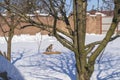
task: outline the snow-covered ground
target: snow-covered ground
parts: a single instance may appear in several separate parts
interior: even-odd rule
[[[3,63],[4,60],[5,59],[0,56],[0,72],[5,71],[5,68],[7,72],[8,70],[8,76],[12,78],[13,74],[16,78],[17,77],[17,73],[18,71],[18,76],[20,79],[11,79],[14,80],[21,80],[24,78],[26,80],[76,80],[75,77],[76,79],[75,73],[76,75],[75,62],[74,53],[69,50],[63,46],[53,37],[48,36],[46,35],[42,36],[39,34],[37,34],[33,36],[27,35],[14,36],[12,43],[12,63],[15,67],[12,68],[8,66],[12,64],[4,64],[5,62]],[[117,38],[117,39],[109,43],[105,49],[104,53],[101,56],[96,62],[95,66],[95,70],[91,78],[91,80],[120,80],[120,46],[119,44],[120,38]],[[100,40],[105,36],[103,35],[87,34],[86,39],[86,44],[99,40]],[[43,54],[46,48],[49,44],[53,44],[53,51],[59,51],[62,53],[60,54],[55,54],[49,55]],[[2,52],[6,51],[6,43],[3,37],[0,37],[0,49]],[[21,76],[22,75],[23,77],[22,79]],[[3,68],[4,66],[4,70]]]

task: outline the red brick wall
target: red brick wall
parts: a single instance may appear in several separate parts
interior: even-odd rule
[[[93,15],[95,16],[87,15],[87,20],[86,18],[87,22],[86,26],[87,28],[86,29],[87,33],[90,33],[101,34],[101,24],[102,26],[101,21],[101,15],[95,15],[97,16]],[[39,29],[41,28],[32,27],[28,27],[30,28],[26,28],[21,30],[16,29],[15,32],[16,35],[25,34],[29,34],[33,35],[37,33],[41,31],[43,33],[41,34],[47,34],[49,33],[43,30],[42,31]],[[40,22],[40,21],[46,24],[52,25],[53,23],[53,19],[50,15],[49,17],[43,16],[39,16],[39,20],[37,20],[36,19],[36,18],[33,17],[34,20],[35,18],[36,21]],[[58,21],[57,26],[58,28],[63,30],[66,31],[67,31],[65,23],[62,21]],[[73,19],[72,15],[69,19],[72,29],[74,25]],[[2,25],[6,27],[4,27],[5,29],[6,30],[10,29],[6,26],[8,25]],[[3,34],[0,28],[0,36],[3,36]],[[24,24],[23,24],[21,25],[26,25]]]
[[[92,15],[87,15],[87,28],[86,29],[87,33],[90,33],[101,34],[101,17],[102,19],[101,15],[98,15],[94,16],[96,15],[90,16]]]

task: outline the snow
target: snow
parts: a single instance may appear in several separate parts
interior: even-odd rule
[[[11,79],[9,80],[24,80],[24,79],[16,67],[15,67],[3,57],[1,55],[0,57],[0,72],[7,72],[7,76]],[[0,80],[1,80],[1,79],[0,78]]]
[[[97,15],[106,16],[106,15],[100,12],[96,12],[95,14]]]
[[[107,16],[106,15],[106,14],[99,12],[97,12],[94,14],[87,13],[87,15],[89,15],[95,17],[95,16],[100,15],[103,17]]]
[[[74,53],[69,50],[66,48],[56,40],[56,38],[51,36],[45,35],[41,36],[41,34],[39,33],[35,35],[24,35],[14,36],[12,42],[12,65],[1,56],[0,57],[0,72],[7,71],[9,76],[10,77],[15,79],[16,80],[58,80],[76,80],[76,76],[75,60]],[[103,54],[102,56],[97,58],[95,66],[95,70],[91,78],[91,80],[120,80],[120,46],[119,44],[120,38],[117,38],[117,39],[109,43],[105,49]],[[86,39],[86,44],[103,39],[105,35],[87,34]],[[43,54],[43,53],[48,45],[49,47],[49,44],[53,44],[53,51],[60,51],[61,53],[62,54],[57,54],[49,55]],[[0,49],[2,52],[6,51],[6,43],[3,37],[0,37]]]

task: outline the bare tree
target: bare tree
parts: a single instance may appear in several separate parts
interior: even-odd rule
[[[120,1],[118,0],[114,0],[115,7],[114,10],[114,16],[110,27],[106,35],[103,40],[94,42],[86,45],[85,43],[86,29],[86,14],[87,4],[87,0],[73,0],[73,18],[74,26],[72,26],[69,20],[69,18],[67,14],[66,13],[66,0],[39,0],[40,3],[42,3],[41,5],[45,4],[43,5],[46,6],[42,8],[43,10],[43,11],[47,12],[52,16],[53,20],[53,21],[52,25],[46,24],[40,20],[38,19],[37,21],[33,19],[29,18],[26,16],[24,16],[25,21],[28,22],[37,27],[48,31],[54,35],[58,40],[60,42],[66,47],[72,51],[74,52],[76,60],[77,76],[77,80],[90,80],[90,78],[94,70],[94,65],[97,58],[101,53],[102,51],[106,46],[108,42],[113,40],[117,38],[117,37],[112,38],[112,34],[113,35],[115,30],[117,26],[119,21],[119,17],[120,17],[118,12],[120,5]],[[67,31],[61,29],[57,27],[57,22],[60,20],[64,22],[66,26],[65,28]],[[59,34],[60,33],[68,37],[69,39],[66,38]],[[24,28],[29,26],[31,25],[25,25],[27,26],[21,27]],[[20,12],[21,11],[16,8],[14,6],[14,8]],[[24,14],[20,15],[20,13],[18,14],[21,16]],[[94,52],[93,50],[94,48]]]
[[[0,5],[3,9],[4,7],[5,13],[0,13],[1,22],[0,23],[1,23],[0,28],[4,36],[7,43],[7,53],[5,54],[4,52],[4,56],[10,61],[11,61],[11,51],[12,39],[14,35],[14,30],[18,28],[17,27],[20,23],[20,21],[17,21],[21,19],[21,17],[12,12],[9,6],[10,4],[11,6],[10,0],[6,1],[8,0],[4,0],[4,2],[0,4]]]

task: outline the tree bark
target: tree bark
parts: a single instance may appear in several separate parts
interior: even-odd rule
[[[11,60],[11,52],[12,40],[14,33],[14,28],[15,27],[11,26],[12,27],[9,32],[8,34],[7,47],[7,58],[10,62]]]
[[[89,70],[88,70],[88,66],[86,66],[86,58],[84,57],[79,58],[79,57],[76,57],[76,68],[77,68],[77,80],[90,80]],[[81,63],[81,64],[80,64]],[[82,65],[81,65],[82,64]]]
[[[7,44],[7,58],[10,62],[11,60],[11,44],[12,38],[9,38]]]
[[[74,32],[75,30],[74,35],[74,41],[73,39],[74,43],[74,47],[76,48],[75,53],[76,62],[77,74],[77,80],[90,80],[90,77],[88,73],[88,68],[86,59],[87,55],[85,54],[87,54],[85,50],[85,40],[86,26],[86,8],[87,4],[86,6],[87,2],[85,0],[85,2],[82,0],[74,0],[73,6],[74,10],[73,8],[74,12]]]

